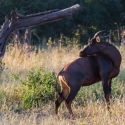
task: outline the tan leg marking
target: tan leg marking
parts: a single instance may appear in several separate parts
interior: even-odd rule
[[[63,97],[66,99],[68,96],[70,92],[70,88],[67,83],[64,77],[63,76],[59,76],[59,78],[61,89],[63,92]]]

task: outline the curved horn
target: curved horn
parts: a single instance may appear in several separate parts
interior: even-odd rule
[[[94,39],[95,38],[101,33],[105,31],[106,30],[103,30],[98,32],[94,35]]]

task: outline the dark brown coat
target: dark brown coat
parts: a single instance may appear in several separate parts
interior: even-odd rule
[[[70,114],[72,115],[73,113],[72,114],[71,104],[77,93],[82,86],[88,86],[93,84],[99,81],[102,81],[103,88],[106,100],[108,104],[110,103],[111,91],[111,80],[119,74],[121,61],[121,56],[117,48],[110,44],[105,42],[97,41],[97,36],[90,40],[91,45],[90,43],[84,50],[80,52],[80,58],[78,58],[72,62],[66,65],[59,73],[57,77],[57,80],[59,77],[59,80],[61,88],[61,92],[60,93],[57,89],[57,84],[55,84],[55,88],[57,100],[55,102],[55,111],[56,115],[58,112],[58,108],[64,99],[65,101],[65,103],[68,109]]]

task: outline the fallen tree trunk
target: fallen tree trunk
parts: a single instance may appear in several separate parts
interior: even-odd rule
[[[82,9],[83,8],[79,5],[77,4],[73,6],[65,9],[59,10],[58,9],[54,10],[47,11],[29,15],[22,15],[17,13],[13,11],[11,13],[11,20],[10,20],[6,17],[5,16],[5,21],[2,27],[1,26],[0,35],[0,58],[4,56],[5,51],[7,43],[8,40],[10,35],[15,31],[20,29],[24,29],[33,28],[35,27],[43,24],[52,22],[60,20],[75,13],[76,12]]]

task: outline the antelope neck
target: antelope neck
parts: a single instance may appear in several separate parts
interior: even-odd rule
[[[113,62],[115,68],[118,69],[120,68],[121,60],[122,60],[120,52],[117,50],[117,48],[112,45],[111,44],[109,48],[108,46],[108,50],[107,48],[106,51],[102,52],[109,57]]]

